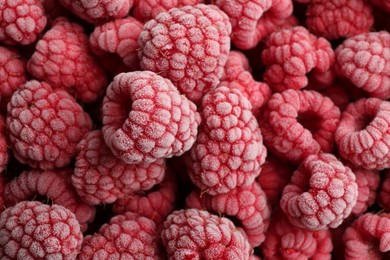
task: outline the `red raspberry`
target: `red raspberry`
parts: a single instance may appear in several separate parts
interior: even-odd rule
[[[213,5],[199,4],[195,6],[186,6],[179,8],[173,8],[156,16],[155,19],[151,20],[144,25],[144,29],[141,33],[138,40],[140,48],[139,55],[141,69],[153,71],[171,80],[172,82],[179,90],[183,94],[192,101],[196,103],[200,102],[203,95],[218,84],[223,72],[223,68],[227,60],[230,48],[230,41],[231,25],[226,14],[217,7]]]
[[[59,205],[46,205],[36,201],[22,201],[14,206],[6,209],[0,214],[0,258],[5,260],[18,259],[75,259],[80,250],[83,238],[79,224],[74,215],[71,211]]]
[[[244,259],[248,259],[250,254],[251,248],[244,234],[234,226],[233,222],[226,218],[213,215],[206,211],[193,209],[175,211],[169,215],[164,223],[164,227],[161,233],[162,242],[166,249],[169,259],[179,260],[180,259],[224,259],[229,260]]]
[[[244,187],[238,187],[232,190],[227,193],[214,195],[202,194],[198,191],[193,191],[186,199],[187,207],[192,208],[204,209],[222,214],[226,214],[227,219],[230,216],[238,220],[246,235],[251,246],[256,247],[260,245],[264,240],[265,238],[264,234],[268,227],[271,213],[270,207],[267,204],[267,199],[265,194],[258,183],[254,182],[252,185]]]
[[[387,211],[390,211],[390,170],[387,170],[387,171],[383,180],[381,184],[379,193],[378,194],[378,202],[381,207]]]
[[[71,184],[71,170],[67,168],[55,171],[43,171],[35,170],[25,171],[20,175],[12,180],[6,185],[4,193],[5,195],[5,206],[12,206],[21,201],[35,198],[37,196],[45,196],[49,202],[65,207],[74,213],[81,227],[82,232],[86,230],[89,222],[93,220],[95,216],[95,208],[81,201],[81,200],[74,189]]]
[[[6,138],[5,131],[4,127],[5,123],[3,116],[0,115],[0,176],[2,172],[3,172],[7,165],[9,160],[8,147],[7,141]]]
[[[331,152],[333,148],[334,134],[339,123],[340,111],[327,96],[326,98],[316,91],[300,90],[289,89],[281,93],[276,93],[271,96],[264,113],[259,119],[261,128],[264,138],[264,142],[269,149],[281,158],[289,160],[295,163],[299,163],[310,154],[315,154],[321,151],[327,152]]]
[[[370,94],[370,96],[384,99],[388,99],[390,96],[390,34],[386,31],[381,31],[379,32],[375,32],[363,33],[346,39],[342,44],[338,46],[335,52],[336,61],[335,62],[335,70],[338,75],[351,81],[355,86],[364,90]]]
[[[325,89],[320,91],[321,94],[330,98],[335,105],[339,108],[341,112],[345,110],[345,109],[351,101],[352,97],[351,99],[350,94],[347,88],[344,84],[340,82],[336,82],[330,86]]]
[[[102,260],[115,259],[159,259],[159,254],[157,246],[158,238],[156,232],[155,223],[151,220],[133,213],[128,212],[124,214],[116,216],[110,219],[109,223],[102,226],[97,233],[85,237],[83,243],[81,251],[78,257],[79,260],[96,259]]]
[[[317,230],[329,228],[335,228],[340,225],[345,218],[349,216],[356,203],[358,194],[358,185],[357,187],[355,176],[349,167],[344,166],[333,154],[322,153],[317,155],[310,155],[302,162],[297,170],[293,173],[290,183],[284,188],[280,204],[281,208],[286,214],[291,223],[296,226],[311,230]]]
[[[8,105],[8,112],[6,120],[6,125],[9,136],[10,144],[13,150],[15,156],[21,163],[26,163],[35,168],[48,169],[66,166],[76,154],[76,147],[78,142],[82,139],[83,135],[91,129],[91,120],[87,113],[85,113],[80,105],[69,94],[62,90],[54,90],[46,83],[32,80],[21,86],[13,95]]]
[[[308,85],[308,79],[306,74],[310,72],[311,76],[318,77],[330,70],[334,62],[334,55],[333,50],[329,42],[323,37],[318,38],[308,32],[304,27],[298,26],[292,28],[284,29],[271,33],[266,39],[265,44],[265,48],[262,53],[262,61],[267,67],[264,75],[264,79],[276,92],[281,92],[287,89],[301,89]]]
[[[390,167],[390,145],[389,141],[390,129],[390,119],[389,115],[390,111],[390,102],[375,98],[369,98],[365,99],[360,99],[354,103],[350,103],[341,116],[340,123],[335,134],[335,139],[340,155],[352,163],[353,165],[367,169],[380,170]]]
[[[149,71],[139,71],[118,74],[109,86],[103,102],[102,114],[103,118],[103,132],[105,141],[115,156],[130,164],[149,163],[161,158],[167,158],[180,155],[190,149],[195,141],[200,118],[195,105],[184,96],[180,94],[176,87],[169,80]]]
[[[266,149],[263,144],[262,137],[256,118],[252,115],[250,102],[236,89],[230,89],[224,86],[221,86],[206,93],[202,101],[202,105],[200,108],[203,125],[201,125],[197,139],[186,158],[186,164],[189,170],[189,175],[193,183],[204,192],[213,195],[220,193],[225,193],[239,186],[249,186],[260,173],[261,167],[265,160],[266,154]]]
[[[72,94],[78,99],[84,102],[92,102],[102,95],[105,89],[107,81],[105,73],[92,55],[88,45],[88,38],[81,26],[75,23],[71,23],[64,18],[58,18],[53,23],[51,29],[46,32],[41,40],[38,41],[35,51],[28,62],[28,71],[35,77],[50,84],[55,88],[61,88],[66,90]]]
[[[2,0],[0,6],[0,41],[6,44],[14,45],[15,44],[27,45],[36,41],[38,35],[42,32],[45,27],[47,22],[43,7],[38,1],[32,0]]]
[[[390,2],[387,0],[369,0],[369,2],[379,7],[383,10],[387,12],[390,12]]]

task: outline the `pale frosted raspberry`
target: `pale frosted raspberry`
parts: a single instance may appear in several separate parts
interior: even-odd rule
[[[47,20],[42,5],[38,1],[32,0],[2,0],[0,6],[0,42],[11,45],[16,44],[27,45],[36,41],[37,37],[45,28]]]
[[[65,207],[58,205],[46,205],[36,201],[22,201],[14,206],[6,209],[0,214],[0,258],[4,260],[19,259],[76,259],[81,247],[83,236],[80,230],[80,226],[73,213]]]
[[[5,188],[4,195],[5,193],[5,206],[12,206],[20,202],[20,201],[33,199],[37,196],[45,196],[49,202],[65,207],[74,213],[81,227],[82,232],[86,230],[88,226],[88,223],[92,222],[95,216],[95,208],[83,202],[72,186],[71,181],[71,169],[67,168],[62,168],[64,169],[53,171],[49,171],[31,170],[22,172],[22,174],[8,182]]]
[[[386,174],[381,184],[380,185],[380,191],[379,191],[377,200],[380,206],[385,209],[385,210],[390,211],[390,170],[387,170]]]
[[[186,198],[186,204],[188,208],[192,208],[205,209],[220,214],[224,214],[227,218],[232,217],[239,221],[238,227],[242,227],[247,237],[248,241],[252,247],[257,247],[266,239],[264,234],[268,227],[270,219],[271,211],[270,207],[267,204],[267,199],[265,194],[258,183],[254,182],[252,185],[244,187],[238,187],[232,190],[227,193],[214,195],[202,194],[198,191],[194,191]]]
[[[386,31],[381,31],[379,32],[373,32],[363,33],[346,39],[335,51],[335,70],[338,75],[351,81],[355,86],[364,90],[369,93],[370,96],[384,99],[388,99],[390,96],[390,33]]]
[[[259,122],[264,139],[264,142],[268,149],[280,157],[296,163],[300,162],[310,154],[315,154],[321,151],[327,152],[331,152],[333,148],[334,134],[338,126],[340,115],[340,111],[327,96],[326,97],[315,91],[290,89],[283,92],[273,94],[267,104],[264,114],[260,116]]]
[[[76,148],[77,144],[82,138],[85,133],[89,131],[92,125],[90,117],[85,113],[80,105],[66,92],[60,89],[54,90],[47,83],[31,80],[21,86],[12,96],[11,100],[8,104],[7,111],[6,125],[11,147],[15,156],[20,162],[25,163],[35,168],[50,169],[66,166],[76,154]]]
[[[390,2],[387,0],[369,0],[369,2],[375,5],[388,12],[390,12]]]
[[[194,209],[187,209],[185,210],[178,210],[169,215],[164,223],[164,227],[161,233],[161,238],[169,259],[177,260],[186,259],[224,259],[229,260],[244,259],[248,259],[250,254],[251,248],[244,234],[234,226],[233,222],[226,218],[213,215],[206,211]]]
[[[335,134],[335,141],[338,147],[338,150],[341,156],[351,162],[353,165],[367,169],[380,170],[390,167],[390,141],[389,137],[390,133],[390,119],[389,115],[390,111],[390,102],[375,98],[369,98],[365,99],[360,99],[354,103],[350,103],[341,115],[340,123]]]
[[[157,260],[159,259],[158,240],[155,223],[149,219],[133,213],[128,212],[124,214],[112,217],[109,222],[101,227],[97,233],[85,237],[83,242],[81,251],[78,257],[79,260],[96,259],[102,260],[117,259],[138,259]]]
[[[226,14],[214,5],[198,4],[194,6],[186,6],[179,8],[173,8],[156,16],[155,18],[145,23],[144,28],[140,35],[138,40],[140,48],[139,55],[141,69],[153,71],[171,80],[172,82],[179,90],[183,94],[192,101],[199,103],[203,95],[218,84],[223,72],[223,68],[227,60],[230,48],[230,41],[231,25]]]
[[[199,133],[196,142],[186,157],[186,162],[192,182],[203,192],[213,195],[220,193],[225,193],[239,186],[249,186],[260,173],[261,167],[265,160],[266,154],[266,149],[263,144],[262,136],[256,118],[252,115],[250,102],[243,96],[239,90],[221,86],[206,93],[203,99],[200,109],[203,123],[199,129]]]
[[[377,215],[372,213],[366,213],[353,222],[352,225],[347,228],[343,236],[343,240],[345,245],[345,250],[344,257],[349,260],[354,259],[388,259],[390,255],[390,214],[386,213]]]
[[[317,37],[309,33],[304,27],[298,26],[296,27],[279,30],[272,33],[266,38],[265,47],[261,55],[261,59],[266,66],[266,70],[264,74],[264,79],[276,92],[281,92],[287,89],[301,89],[308,85],[308,80],[307,73],[310,72],[311,76],[318,77],[330,70],[334,62],[334,53],[330,44],[325,38]]]
[[[103,135],[100,130],[88,132],[79,143],[78,148],[79,152],[76,158],[74,172],[72,176],[72,183],[80,197],[86,202],[90,204],[99,204],[112,203],[118,199],[136,191],[147,190],[151,188],[162,181],[164,177],[166,168],[164,159],[160,159],[149,164],[136,164],[138,165],[127,164],[115,157],[107,146],[104,141]]]
[[[35,77],[50,84],[55,88],[65,89],[78,99],[84,102],[93,102],[104,93],[107,81],[105,73],[96,60],[92,55],[88,45],[88,38],[80,25],[70,22],[62,17],[55,20],[52,26],[37,43],[35,50],[27,64],[28,71]]]
[[[0,115],[0,175],[2,175],[2,173],[5,169],[9,161],[9,157],[8,146],[6,136],[5,127],[5,122],[4,117]]]
[[[106,143],[115,156],[130,164],[149,163],[161,158],[167,158],[180,155],[189,150],[195,141],[198,126],[200,122],[200,117],[195,105],[184,96],[180,94],[176,87],[168,80],[150,71],[138,71],[118,74],[109,86],[102,106],[103,125],[102,129]]]
[[[349,216],[356,203],[358,194],[358,189],[355,176],[350,168],[343,165],[333,154],[322,153],[317,155],[309,155],[300,165],[298,169],[294,172],[288,185],[284,188],[280,204],[281,208],[286,214],[290,222],[296,226],[311,230],[317,230],[329,228],[335,228],[341,224],[343,220]]]

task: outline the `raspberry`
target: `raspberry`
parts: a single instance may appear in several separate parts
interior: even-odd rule
[[[169,215],[164,223],[164,227],[161,233],[162,242],[166,249],[169,259],[179,260],[180,259],[224,259],[228,260],[241,259],[248,259],[250,254],[251,248],[243,233],[235,227],[232,221],[224,217],[220,217],[211,214],[206,211],[194,209],[188,209],[186,210],[178,210]]]
[[[321,94],[330,98],[335,105],[339,108],[341,112],[345,110],[345,109],[351,101],[351,97],[348,95],[350,94],[348,90],[345,86],[345,85],[339,82],[336,82],[330,86],[320,92]]]
[[[190,149],[195,141],[200,118],[195,105],[179,92],[169,80],[149,71],[139,71],[118,74],[109,86],[103,102],[102,114],[103,118],[103,132],[105,141],[115,156],[130,164],[149,163],[161,158],[167,158],[180,155]]]
[[[158,236],[157,238],[155,223],[149,219],[137,215],[129,212],[122,215],[115,216],[110,219],[109,223],[102,226],[97,233],[85,237],[83,243],[81,251],[78,257],[79,260],[96,259],[106,260],[111,259],[158,259],[158,250],[157,246]]]
[[[65,207],[74,213],[81,227],[81,231],[85,231],[89,222],[93,220],[95,216],[95,208],[81,201],[71,184],[70,174],[71,176],[71,170],[67,168],[55,171],[43,171],[35,170],[25,171],[20,175],[12,180],[6,185],[4,193],[5,195],[5,206],[12,206],[21,201],[31,199],[37,196],[45,196],[49,202]]]
[[[330,44],[325,38],[317,37],[309,33],[304,27],[299,26],[291,28],[283,29],[272,33],[266,38],[265,47],[261,55],[262,62],[267,66],[264,76],[264,80],[277,92],[281,92],[287,89],[301,89],[308,85],[308,79],[306,74],[310,72],[312,77],[318,77],[323,74],[328,72],[334,63],[334,53]]]
[[[380,170],[390,167],[390,144],[388,140],[390,132],[390,120],[389,116],[390,110],[390,102],[375,98],[369,98],[365,99],[360,99],[354,103],[350,103],[341,115],[340,123],[335,134],[335,139],[340,155],[352,163],[353,165],[367,169]]]
[[[90,130],[91,126],[91,120],[81,107],[69,94],[62,90],[53,90],[48,83],[31,80],[21,86],[12,96],[11,100],[8,104],[7,111],[6,125],[9,136],[10,144],[15,156],[20,162],[25,163],[35,168],[48,169],[66,166],[76,154],[76,148],[77,144],[82,138],[84,134]]]
[[[13,44],[27,45],[36,41],[38,35],[42,32],[46,25],[47,20],[42,5],[38,2],[34,0],[3,0],[0,5],[0,41],[6,44],[15,45]]]
[[[3,116],[0,115],[0,177],[2,172],[3,172],[7,165],[9,160],[8,147],[5,132],[4,126],[5,124]]]
[[[333,148],[333,136],[339,123],[340,111],[328,97],[324,97],[319,93],[315,91],[290,89],[280,93],[276,93],[271,96],[264,113],[259,119],[261,128],[264,138],[264,142],[269,149],[281,158],[289,160],[295,163],[299,163],[310,154],[315,154],[321,151],[327,152],[331,152]]]
[[[369,2],[381,8],[381,9],[387,11],[385,12],[390,12],[390,2],[387,0],[369,0]]]
[[[389,251],[390,249],[390,214],[382,214],[378,215],[370,213],[366,213],[353,222],[346,230],[344,234],[343,239],[345,246],[345,259],[387,259],[390,255]]]
[[[256,118],[252,115],[250,102],[236,89],[230,89],[224,86],[221,86],[206,93],[203,99],[200,109],[203,123],[199,129],[199,133],[196,142],[186,157],[186,164],[188,168],[190,177],[193,183],[204,192],[213,195],[220,193],[225,193],[239,186],[249,186],[260,173],[261,167],[265,160],[266,154],[266,149],[263,144],[262,137]]]
[[[386,174],[381,184],[379,193],[378,194],[378,202],[382,208],[383,208],[387,211],[389,211],[390,209],[390,172],[388,169],[386,173]]]
[[[55,88],[61,88],[66,90],[72,94],[78,99],[84,102],[92,102],[102,95],[105,89],[107,81],[105,73],[92,55],[88,45],[88,38],[81,26],[75,23],[70,23],[66,18],[59,18],[54,21],[52,26],[37,43],[35,51],[28,62],[27,67],[28,71],[35,77],[50,84]]]
[[[349,216],[356,203],[358,194],[358,185],[357,187],[355,176],[349,167],[344,166],[333,154],[322,153],[317,155],[310,155],[302,162],[297,170],[293,173],[290,183],[284,188],[280,204],[281,208],[286,214],[290,222],[295,226],[311,230],[317,230],[329,228],[335,228],[340,225],[345,218]]]
[[[138,40],[140,48],[139,55],[141,69],[153,71],[171,80],[172,82],[179,90],[183,94],[192,101],[196,103],[200,102],[203,95],[218,84],[223,72],[223,68],[227,60],[230,48],[230,41],[231,25],[226,14],[217,7],[213,5],[199,4],[195,6],[186,6],[179,8],[173,8],[156,16],[155,19],[151,20],[144,24],[144,29],[141,33]]]
[[[388,99],[390,96],[390,34],[384,30],[379,32],[375,32],[363,33],[346,39],[335,51],[335,70],[338,75],[351,81],[355,86],[368,92],[371,97],[375,97],[383,99]]]
[[[22,201],[14,206],[6,209],[0,214],[0,258],[5,260],[18,259],[75,259],[80,250],[83,238],[79,224],[73,213],[64,207],[57,205],[53,205],[49,206],[37,201]]]
[[[254,182],[252,185],[244,187],[239,187],[224,194],[218,194],[213,196],[206,194],[202,194],[198,191],[193,191],[186,199],[187,207],[192,208],[204,209],[211,210],[220,214],[226,214],[228,219],[230,216],[238,220],[246,235],[251,246],[256,247],[260,245],[265,239],[264,233],[268,227],[271,213],[270,208],[267,204],[267,199],[265,194],[258,183]]]

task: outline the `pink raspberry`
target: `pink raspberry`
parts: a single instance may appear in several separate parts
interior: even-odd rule
[[[390,255],[390,214],[386,213],[378,215],[370,213],[366,213],[353,222],[346,230],[344,234],[343,239],[345,246],[345,253],[344,255],[345,259],[388,259]]]
[[[239,227],[242,227],[247,237],[248,241],[252,247],[257,247],[266,239],[264,234],[268,227],[270,219],[271,211],[270,207],[267,204],[267,199],[265,194],[258,183],[255,181],[252,185],[244,187],[238,187],[232,190],[227,193],[214,195],[202,194],[198,191],[193,191],[186,199],[187,207],[192,208],[204,209],[226,215],[227,218],[232,217],[238,220],[240,223]],[[196,206],[201,206],[200,208]]]
[[[369,2],[379,7],[383,10],[387,12],[390,12],[390,2],[387,0],[369,0]]]
[[[110,219],[109,223],[103,225],[97,233],[85,237],[83,242],[81,251],[78,257],[79,260],[96,259],[102,260],[117,259],[159,259],[158,242],[158,237],[156,231],[155,223],[149,219],[130,212],[128,212],[122,215],[117,215]]]
[[[193,183],[204,192],[213,195],[220,193],[225,193],[239,186],[249,186],[260,173],[261,167],[265,160],[266,154],[266,149],[263,144],[262,136],[256,118],[252,115],[250,102],[236,89],[230,89],[224,86],[221,86],[206,93],[203,99],[200,109],[203,123],[200,127],[196,142],[186,157],[186,164],[189,170],[189,175]]]
[[[83,236],[80,230],[80,226],[73,213],[64,207],[59,205],[46,205],[36,201],[22,201],[14,206],[6,209],[0,214],[0,258],[5,260],[18,259],[75,259],[80,250],[83,239]]]
[[[364,90],[369,93],[370,96],[384,99],[388,99],[390,96],[390,33],[386,31],[381,31],[379,32],[373,32],[363,33],[346,39],[342,44],[338,46],[335,52],[336,61],[335,62],[335,70],[338,75],[351,81],[355,86]]]
[[[384,178],[381,184],[380,185],[380,190],[378,193],[378,202],[381,207],[387,211],[390,211],[390,170],[387,170]]]
[[[92,102],[102,95],[105,89],[107,81],[105,74],[103,70],[92,55],[88,45],[88,38],[81,26],[75,23],[70,23],[66,18],[59,18],[54,21],[52,26],[37,43],[35,51],[28,62],[28,71],[35,77],[50,84],[55,88],[61,88],[66,90],[83,102]]]
[[[341,115],[340,123],[335,134],[335,139],[340,155],[352,163],[353,165],[367,169],[380,170],[390,167],[390,145],[389,141],[390,129],[390,120],[389,116],[390,110],[390,102],[375,98],[369,98],[365,99],[360,99],[354,103],[350,103]]]
[[[180,155],[189,150],[195,141],[200,118],[195,105],[184,96],[180,94],[176,87],[168,80],[150,71],[139,71],[118,74],[109,86],[103,102],[102,114],[103,118],[103,132],[106,143],[116,157],[130,164],[149,163],[161,158],[167,158]]]
[[[308,78],[306,74],[310,72],[312,77],[319,77],[330,70],[334,62],[334,53],[330,44],[325,38],[317,37],[309,33],[304,27],[299,26],[280,30],[271,33],[266,39],[265,44],[265,48],[262,53],[261,58],[263,62],[267,67],[264,75],[264,79],[276,92],[281,92],[287,89],[301,89],[308,85]]]
[[[250,254],[251,248],[244,234],[234,226],[233,222],[226,218],[213,215],[206,211],[194,209],[188,209],[184,210],[178,210],[169,215],[164,223],[164,227],[161,233],[162,242],[166,249],[169,259],[177,260],[182,259],[224,259],[229,260],[244,259],[248,259]]]
[[[4,129],[5,122],[4,118],[0,114],[0,176],[5,169],[8,163],[9,159],[8,146],[6,138],[5,127]]]
[[[65,207],[74,213],[81,227],[82,232],[86,230],[89,222],[93,221],[95,214],[95,208],[83,202],[72,186],[71,181],[71,170],[68,168],[64,168],[56,171],[49,171],[31,170],[22,172],[22,174],[12,180],[6,185],[4,193],[5,195],[5,206],[12,206],[20,202],[20,201],[33,199],[37,196],[44,196],[48,201]]]
[[[6,44],[13,45],[15,44],[26,45],[30,44],[36,41],[37,37],[45,28],[47,20],[42,5],[38,1],[32,0],[2,0],[0,6],[0,41]]]
[[[327,152],[331,152],[333,148],[334,134],[339,123],[340,111],[327,96],[326,97],[315,91],[290,89],[283,92],[273,94],[267,104],[265,112],[259,119],[262,133],[264,137],[264,142],[269,149],[281,158],[286,159],[295,163],[299,163],[310,154],[315,154],[321,151]]]
[[[227,60],[230,48],[230,41],[231,25],[226,14],[217,7],[213,5],[198,4],[194,6],[186,6],[179,8],[173,8],[156,16],[155,18],[145,23],[144,28],[140,35],[138,40],[140,48],[139,55],[141,69],[153,71],[171,80],[181,93],[195,103],[199,103],[203,95],[218,84],[223,72],[223,68]]]
[[[25,163],[35,168],[50,169],[66,166],[76,154],[76,148],[77,144],[82,138],[84,134],[90,130],[92,125],[90,117],[85,113],[80,105],[66,92],[60,89],[54,90],[47,83],[31,80],[21,86],[12,96],[7,108],[8,112],[6,120],[6,125],[9,137],[11,147],[15,156],[20,162]]]

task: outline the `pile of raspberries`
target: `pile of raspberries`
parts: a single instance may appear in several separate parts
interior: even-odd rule
[[[110,260],[153,259],[257,260],[262,259],[390,259],[390,0],[0,0],[0,259]]]

